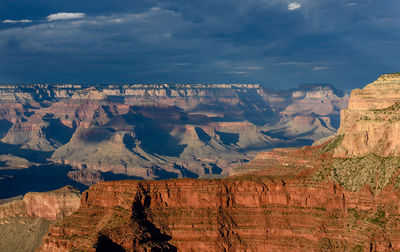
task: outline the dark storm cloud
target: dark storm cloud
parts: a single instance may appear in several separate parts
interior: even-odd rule
[[[283,0],[215,1],[207,0],[145,1],[42,1],[22,0],[21,2],[0,0],[0,14],[3,20],[10,20],[0,24],[0,80],[4,82],[142,82],[146,83],[161,82],[173,83],[180,82],[258,82],[270,87],[291,87],[304,82],[328,82],[342,88],[352,88],[372,80],[382,73],[398,71],[400,51],[400,19],[398,15],[400,4],[395,0],[380,1],[310,0],[287,1]],[[17,22],[20,20],[30,20],[33,22]]]

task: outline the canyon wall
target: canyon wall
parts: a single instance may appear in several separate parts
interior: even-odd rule
[[[129,84],[107,85],[57,85],[36,84],[32,85],[0,85],[0,131],[2,154],[11,154],[35,163],[57,163],[71,166],[79,171],[70,174],[71,179],[77,178],[89,185],[107,177],[107,174],[121,174],[129,178],[151,179],[189,177],[207,177],[227,175],[232,168],[239,166],[251,159],[260,150],[264,150],[279,146],[293,146],[310,144],[315,140],[335,133],[338,125],[339,111],[347,106],[348,96],[328,85],[304,85],[296,89],[279,91],[267,90],[257,84],[191,84],[159,85]],[[88,178],[83,178],[82,174],[87,174]],[[90,178],[95,178],[91,183]]]
[[[79,209],[62,221],[51,226],[38,251],[67,251],[71,250],[94,251],[149,251],[154,250],[179,251],[400,251],[400,204],[400,158],[395,148],[398,107],[396,92],[390,93],[390,89],[398,87],[398,75],[384,75],[376,82],[363,89],[352,92],[349,109],[342,111],[341,127],[338,134],[320,145],[298,148],[277,148],[269,152],[261,152],[250,162],[232,169],[230,178],[203,180],[186,179],[154,181],[128,181],[100,182],[83,193]],[[360,134],[368,135],[366,143],[358,142]],[[291,113],[291,106],[286,106],[280,113]],[[385,99],[385,93],[390,103]]]
[[[345,157],[364,156],[373,153],[379,156],[386,157],[400,156],[400,144],[399,140],[400,134],[400,74],[387,74],[381,76],[374,82],[361,89],[356,89],[351,92],[348,109],[341,110],[341,125],[337,135],[343,135],[341,143],[335,151],[335,156],[340,157]]]
[[[276,180],[259,177],[255,179],[240,178],[225,180],[185,180],[148,182],[124,181],[100,183],[92,187],[83,194],[80,210],[50,228],[39,251],[108,251],[112,248],[120,248],[114,251],[148,251],[152,249],[188,251],[346,251],[354,250],[359,251],[386,251],[390,249],[400,249],[400,239],[397,233],[400,227],[398,219],[400,212],[398,204],[399,194],[388,190],[376,196],[366,189],[356,192],[348,192],[335,183],[323,183],[305,186],[301,181]]]

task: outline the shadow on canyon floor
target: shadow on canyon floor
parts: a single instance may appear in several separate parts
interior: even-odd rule
[[[88,187],[74,181],[70,179],[66,174],[72,169],[67,166],[57,165],[51,164],[53,165],[46,165],[32,166],[28,169],[14,170],[0,170],[0,198],[7,198],[25,194],[25,193],[34,191],[37,192],[43,192],[58,189],[66,185],[70,185],[82,191],[87,189]]]
[[[0,170],[0,199],[3,199],[23,195],[29,192],[43,192],[58,189],[67,185],[70,185],[78,189],[82,192],[89,188],[87,186],[75,181],[68,177],[68,172],[77,170],[67,165],[47,164],[45,165],[32,166],[27,169],[20,169],[18,170],[14,169]],[[101,178],[105,181],[126,180],[131,179],[138,180],[142,180],[143,178],[135,176],[131,176],[123,174],[115,174],[111,172],[104,173],[101,173]]]
[[[311,146],[314,142],[313,140],[309,139],[296,139],[292,142],[278,144],[273,148],[279,148],[296,147]]]
[[[52,151],[49,152],[32,150],[26,149],[21,149],[19,145],[16,145],[8,144],[0,142],[0,155],[3,154],[10,154],[19,157],[24,158],[31,162],[43,164],[48,163],[47,159],[50,158],[53,153]]]
[[[102,177],[104,180],[105,181],[125,180],[143,180],[143,178],[138,176],[131,176],[124,174],[117,174],[110,172],[104,172],[106,173],[101,173]]]
[[[34,165],[27,169],[17,169],[19,170],[8,169],[0,170],[0,199],[3,199],[23,195],[28,192],[35,191],[39,192],[48,191],[60,188],[66,185],[70,185],[82,191],[87,189],[88,187],[74,180],[67,176],[68,172],[75,170],[67,165],[61,165],[49,163],[46,159],[51,156],[52,152],[44,152],[21,149],[16,145],[0,143],[0,154],[11,154],[26,159],[39,165]],[[160,168],[155,169],[152,171],[162,179],[176,178],[181,177],[198,178],[198,175],[179,165],[175,165],[175,169],[179,170],[181,174],[166,171]],[[132,176],[121,174],[115,174],[111,172],[101,173],[101,179],[105,181],[122,180],[132,179],[137,180],[142,180],[142,177]],[[311,145],[313,141],[308,139],[296,139],[292,142],[282,143],[272,147],[298,147],[306,145]],[[214,176],[217,176],[223,171],[215,165],[212,168]],[[233,136],[223,136],[229,138],[225,141],[234,141]],[[261,150],[256,148],[258,152]]]

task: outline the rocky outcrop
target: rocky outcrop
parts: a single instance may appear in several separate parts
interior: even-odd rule
[[[4,220],[9,218],[18,217],[23,217],[42,218],[48,220],[53,220],[62,219],[62,217],[69,215],[77,209],[78,209],[80,202],[80,192],[70,186],[66,186],[60,189],[48,192],[31,192],[24,195],[23,199],[9,202],[0,205],[0,219]]]
[[[351,93],[348,109],[351,110],[367,111],[376,109],[377,110],[386,108],[390,106],[399,101],[400,93],[400,74],[385,74],[380,76],[377,80],[361,89],[354,89]]]
[[[80,192],[68,186],[55,191],[38,193],[34,192],[27,193],[22,199],[12,200],[6,203],[0,204],[0,251],[34,251],[40,244],[50,224],[55,221],[63,218],[71,214],[79,208],[80,202]]]
[[[341,125],[337,135],[344,135],[341,143],[335,151],[335,156],[340,157],[345,157],[364,156],[373,153],[379,156],[386,157],[400,156],[400,144],[398,140],[400,136],[400,74],[387,74],[381,76],[378,80],[368,85],[362,89],[356,89],[352,91],[349,102],[349,108],[341,111]]]
[[[73,170],[68,172],[67,175],[72,180],[87,186],[90,186],[95,184],[101,181],[104,181],[104,179],[99,171],[90,171],[86,169],[82,169],[78,170]]]

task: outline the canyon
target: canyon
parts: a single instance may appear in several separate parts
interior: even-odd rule
[[[287,90],[268,90],[257,84],[117,84],[113,85],[34,84],[30,85],[0,85],[0,177],[7,186],[13,189],[8,193],[3,193],[0,198],[16,196],[25,193],[23,183],[28,176],[35,176],[35,180],[58,181],[53,188],[43,188],[44,183],[28,189],[41,191],[54,189],[67,184],[84,188],[100,181],[128,179],[207,178],[228,176],[234,168],[247,163],[260,151],[270,150],[276,147],[311,145],[314,141],[334,134],[338,127],[340,110],[347,107],[348,95],[328,85],[302,85],[298,88]],[[54,174],[51,180],[40,175],[47,170],[49,175]]]
[[[400,199],[400,157],[391,151],[393,139],[380,137],[392,133],[391,125],[381,128],[382,134],[371,134],[371,143],[365,151],[357,151],[358,136],[365,133],[365,129],[378,131],[375,120],[346,120],[342,118],[338,134],[322,144],[299,148],[277,148],[268,152],[259,152],[254,159],[244,165],[233,168],[229,177],[210,179],[174,179],[154,181],[131,180],[100,182],[86,190],[82,195],[79,209],[62,220],[51,225],[40,246],[38,251],[243,251],[400,251],[400,209],[398,203]],[[362,99],[356,96],[369,90],[369,86],[360,91],[352,91],[348,110],[341,113],[357,113],[360,118],[377,111],[381,117],[396,108],[397,97],[393,97],[393,102],[380,107],[358,104]],[[380,78],[386,92],[390,92],[389,86],[400,86],[400,80],[397,75],[388,75]],[[384,100],[381,92],[375,92],[367,98],[374,101]],[[373,123],[371,128],[353,125]],[[388,120],[382,120],[380,126],[390,124]]]

